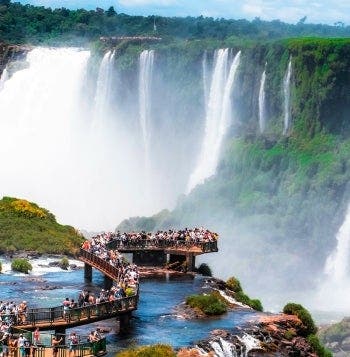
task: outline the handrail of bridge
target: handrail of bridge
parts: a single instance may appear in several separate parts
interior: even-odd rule
[[[117,283],[120,279],[120,270],[116,267],[115,267],[110,264],[105,260],[88,251],[81,248],[80,251],[80,256],[91,262],[97,268],[106,273],[109,273],[109,275],[113,276],[113,280],[117,281]]]
[[[108,248],[111,249],[127,250],[138,249],[184,249],[189,250],[192,248],[200,248],[202,253],[218,252],[217,241],[201,242],[196,242],[176,240],[158,240],[154,241],[152,240],[146,239],[124,240],[114,239],[107,243]]]

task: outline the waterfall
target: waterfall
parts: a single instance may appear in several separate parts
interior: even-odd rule
[[[202,73],[203,79],[202,77],[203,83],[203,87],[204,99],[205,107],[207,110],[208,102],[208,95],[209,97],[208,88],[208,66],[207,62],[208,60],[208,56],[207,51],[204,51],[202,62]]]
[[[288,65],[287,70],[285,74],[283,83],[284,101],[284,122],[283,135],[287,134],[290,128],[290,119],[291,115],[290,110],[290,101],[291,87],[290,89],[291,84],[292,64],[291,60],[290,58]]]
[[[109,107],[111,99],[111,93],[113,78],[113,67],[114,63],[115,51],[108,51],[104,56],[100,64],[97,82],[96,91],[94,99],[94,126],[98,126],[105,117],[109,115]]]
[[[215,55],[215,60],[210,89],[207,109],[206,114],[205,129],[202,146],[197,164],[193,172],[190,177],[187,188],[187,194],[197,185],[201,183],[207,178],[214,174],[219,160],[220,152],[223,140],[232,121],[231,104],[231,95],[236,76],[237,69],[240,61],[240,50],[233,59],[228,75],[227,70],[229,58],[229,49],[219,49]]]
[[[9,78],[7,69],[6,67],[3,71],[3,72],[0,78],[0,91],[4,88],[4,84],[8,79]]]
[[[265,95],[265,87],[266,75],[266,71],[265,68],[262,74],[260,82],[259,97],[259,125],[260,133],[263,133],[265,129],[266,122]]]
[[[336,282],[340,283],[344,282],[349,278],[350,274],[349,268],[350,246],[350,205],[349,205],[345,219],[336,236],[337,241],[337,245],[335,249],[329,256],[327,259],[325,269],[325,273],[330,277]]]
[[[72,48],[35,48],[26,55],[26,67],[17,71],[7,80],[4,88],[0,93],[0,163],[3,168],[0,178],[0,196],[12,196],[28,199],[48,208],[55,213],[59,221],[80,228],[91,230],[114,229],[116,224],[129,216],[148,215],[158,208],[165,195],[160,198],[154,196],[152,201],[146,201],[141,155],[136,134],[132,131],[126,132],[119,121],[107,120],[105,108],[109,104],[104,102],[103,93],[108,96],[108,68],[113,59],[113,53],[107,54],[101,63],[97,83],[92,82],[88,65],[91,52]],[[87,87],[89,83],[96,88],[96,95],[91,97]],[[98,131],[93,130],[97,113],[101,113],[99,120]]]
[[[145,50],[141,52],[139,60],[139,118],[140,126],[142,134],[144,149],[145,157],[145,162],[146,170],[149,166],[150,162],[150,152],[149,154],[150,147],[151,129],[150,125],[151,107],[151,101],[152,97],[151,93],[152,85],[153,65],[154,61],[154,50]]]
[[[328,256],[324,269],[324,275],[316,295],[316,302],[313,304],[319,308],[317,309],[327,311],[336,310],[341,312],[346,315],[350,312],[349,304],[350,290],[350,266],[349,262],[350,254],[350,205],[349,203],[344,221],[338,231],[336,237],[337,243],[335,248]]]

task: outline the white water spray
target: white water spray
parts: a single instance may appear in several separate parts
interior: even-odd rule
[[[284,101],[284,122],[283,135],[287,134],[290,128],[290,121],[291,117],[290,108],[290,101],[291,87],[290,89],[291,84],[292,64],[291,60],[290,58],[288,65],[287,70],[285,74],[283,83]]]
[[[205,129],[200,155],[194,172],[191,174],[187,188],[187,194],[198,184],[202,183],[207,178],[211,176],[215,173],[219,159],[222,143],[232,120],[231,105],[231,94],[240,60],[240,50],[236,55],[232,63],[228,75],[227,72],[229,53],[229,49],[221,49],[217,51],[210,89],[206,118]]]
[[[109,111],[111,99],[111,95],[113,78],[113,69],[114,63],[115,51],[108,51],[104,56],[101,62],[99,69],[96,91],[94,99],[94,128],[98,127],[103,119],[109,116]]]
[[[145,154],[145,162],[146,170],[150,169],[149,168],[150,162],[150,152],[151,128],[150,124],[151,110],[152,84],[153,67],[154,59],[154,50],[145,50],[141,52],[139,62],[139,118],[140,126],[142,134],[143,141]]]
[[[266,117],[265,98],[265,87],[266,75],[266,71],[265,68],[262,74],[260,82],[259,97],[259,127],[260,133],[263,133],[265,129],[266,123]]]
[[[9,78],[7,68],[5,68],[2,73],[1,77],[0,78],[0,92],[4,87],[5,82],[9,79],[7,78]]]
[[[350,312],[349,302],[350,292],[350,266],[349,262],[350,256],[350,206],[349,204],[345,219],[336,236],[337,244],[335,248],[327,258],[324,270],[325,279],[323,279],[320,287],[315,305],[321,310],[330,311],[335,310],[342,311],[345,315]]]
[[[90,230],[114,229],[119,221],[129,216],[148,215],[154,212],[157,198],[150,202],[145,200],[141,154],[132,133],[124,133],[118,126],[118,121],[112,123],[102,115],[98,135],[91,128],[97,107],[104,108],[88,97],[85,89],[89,52],[70,48],[51,49],[37,48],[28,53],[26,60],[28,64],[27,68],[15,72],[0,93],[0,134],[0,163],[3,168],[0,178],[0,196],[11,196],[28,199],[50,209],[61,222]],[[101,81],[97,92],[103,93]]]

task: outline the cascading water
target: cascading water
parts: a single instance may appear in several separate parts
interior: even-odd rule
[[[5,83],[8,79],[8,72],[6,67],[3,71],[3,72],[0,78],[0,92],[3,88]]]
[[[151,114],[152,80],[153,71],[154,55],[154,50],[145,50],[141,52],[139,62],[139,119],[142,135],[144,147],[145,157],[145,162],[146,170],[149,171],[150,161],[150,145],[151,133],[150,118]]]
[[[338,232],[336,237],[337,241],[337,245],[327,258],[324,270],[325,279],[323,279],[319,290],[316,304],[320,309],[328,311],[333,309],[348,313],[350,312],[349,304],[350,288],[350,267],[349,263],[350,251],[350,206],[349,204],[345,219]]]
[[[265,68],[262,74],[260,82],[259,97],[259,127],[260,133],[263,133],[265,129],[266,123],[266,117],[265,98],[265,87],[266,75],[266,71]]]
[[[98,75],[96,91],[94,99],[94,118],[93,118],[95,125],[93,126],[97,127],[101,121],[109,115],[109,110],[110,106],[112,85],[113,77],[113,69],[114,63],[115,51],[108,51],[104,56],[101,62]]]
[[[229,55],[229,49],[221,49],[217,51],[212,78],[206,115],[205,130],[202,146],[198,161],[195,169],[191,175],[189,181],[187,188],[187,194],[198,184],[202,183],[205,179],[211,176],[215,173],[223,140],[232,121],[231,104],[231,94],[240,60],[240,50],[235,56],[227,76],[227,71]]]
[[[207,51],[204,51],[202,62],[203,87],[204,97],[205,108],[207,109],[208,105],[208,95],[209,97],[208,88],[208,55]]]
[[[0,109],[1,113],[0,126],[1,137],[0,144],[0,162],[3,169],[0,178],[0,195],[13,196],[28,199],[49,208],[56,214],[59,221],[90,230],[113,229],[119,221],[129,216],[149,214],[154,212],[157,198],[150,202],[144,199],[145,188],[142,177],[142,162],[140,150],[132,133],[126,133],[118,128],[118,121],[106,120],[103,108],[108,112],[108,103],[103,103],[102,93],[108,93],[102,84],[103,72],[101,67],[96,93],[95,101],[91,100],[86,89],[90,52],[71,48],[48,49],[44,48],[37,48],[27,53],[27,67],[14,73],[0,93]],[[98,111],[102,112],[98,131],[93,130],[95,116]],[[105,61],[101,66],[111,62],[113,53],[105,56]]]
[[[291,87],[290,89],[291,84],[292,64],[292,62],[290,58],[288,65],[287,70],[285,74],[283,83],[284,103],[284,122],[283,135],[287,134],[290,128],[290,119],[291,115],[290,110],[290,101]]]

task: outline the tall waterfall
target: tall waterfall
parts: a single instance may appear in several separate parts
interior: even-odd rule
[[[139,119],[142,135],[145,154],[145,162],[147,171],[150,164],[150,152],[149,154],[150,146],[151,131],[150,122],[151,109],[152,85],[153,66],[154,60],[154,50],[145,50],[141,52],[139,62]]]
[[[220,49],[215,54],[214,72],[213,71],[206,114],[205,130],[201,149],[197,164],[193,172],[190,177],[187,188],[187,194],[198,184],[202,183],[205,179],[211,176],[215,173],[219,159],[222,142],[232,121],[231,94],[240,60],[240,50],[236,55],[233,60],[228,73],[227,70],[229,63],[229,49]]]
[[[108,51],[104,56],[101,62],[98,75],[96,91],[94,101],[94,120],[95,126],[98,126],[102,119],[108,116],[109,105],[111,100],[111,93],[113,78],[113,69],[114,63],[115,51]]]
[[[0,92],[3,88],[5,83],[8,79],[8,72],[6,67],[3,71],[3,72],[0,78]]]
[[[285,74],[283,83],[284,101],[284,122],[283,135],[287,134],[290,128],[290,119],[291,115],[290,110],[290,101],[291,87],[290,89],[291,84],[292,64],[291,60],[290,58],[288,65],[287,70]]]
[[[266,75],[266,71],[265,68],[262,74],[260,82],[259,97],[259,127],[260,133],[263,133],[265,129],[266,123],[266,117],[265,98],[265,87]]]

